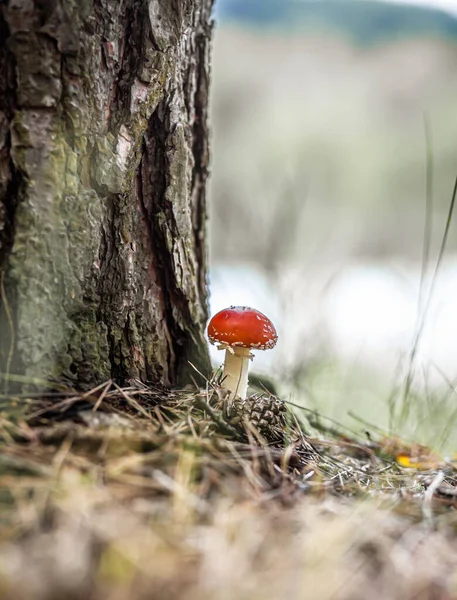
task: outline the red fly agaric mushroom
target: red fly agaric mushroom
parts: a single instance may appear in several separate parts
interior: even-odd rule
[[[232,306],[217,313],[210,321],[208,327],[208,336],[211,343],[218,344],[219,349],[226,349],[222,386],[230,391],[230,398],[237,396],[244,400],[247,394],[249,361],[253,356],[250,349],[263,350],[274,348],[278,338],[274,325],[265,315],[254,309],[242,306]]]

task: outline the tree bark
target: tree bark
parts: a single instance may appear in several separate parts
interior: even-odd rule
[[[189,376],[189,361],[205,374],[210,366],[203,330],[207,317],[205,238],[206,207],[205,195],[208,166],[207,112],[212,0],[8,0],[0,12],[0,372],[23,376],[23,381],[58,380],[84,388],[112,378],[120,382],[135,378],[171,385],[182,383]]]

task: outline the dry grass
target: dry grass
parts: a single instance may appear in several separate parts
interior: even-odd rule
[[[209,384],[207,390],[174,392],[137,385],[121,389],[111,382],[83,395],[60,393],[38,399],[20,398],[12,401],[29,404],[27,417],[13,421],[1,418],[0,495],[0,598],[20,600],[161,598],[172,599],[271,599],[275,598],[338,599],[457,599],[456,483],[457,465],[442,462],[424,447],[407,445],[374,431],[364,436],[350,433],[312,413],[290,412],[282,430],[278,429],[265,439],[251,424],[226,419],[227,401],[217,386]]]

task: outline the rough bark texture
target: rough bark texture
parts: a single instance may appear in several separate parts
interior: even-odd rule
[[[171,385],[185,380],[189,360],[205,372],[209,365],[203,329],[207,317],[205,247],[205,187],[208,166],[207,113],[211,0],[8,0],[0,8],[0,371],[47,379],[59,379],[81,387],[89,386],[112,377],[121,382],[135,377]]]

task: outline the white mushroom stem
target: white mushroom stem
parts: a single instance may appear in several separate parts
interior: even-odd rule
[[[230,391],[230,398],[239,397],[243,400],[246,398],[248,383],[248,377],[249,361],[252,356],[248,348],[240,347],[233,347],[226,350],[223,375],[222,386],[226,389]]]

